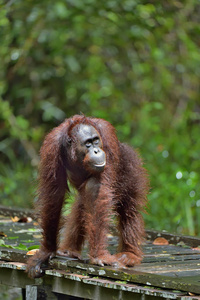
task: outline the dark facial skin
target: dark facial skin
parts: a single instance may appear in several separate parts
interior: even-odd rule
[[[83,161],[83,163],[87,168],[88,169],[95,172],[101,172],[104,170],[106,163],[106,157],[105,153],[102,149],[103,145],[98,133],[94,127],[93,126],[81,124],[78,129],[76,133],[77,143],[78,156],[81,164]]]

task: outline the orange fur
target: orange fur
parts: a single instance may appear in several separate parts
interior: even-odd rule
[[[37,255],[31,258],[28,263],[27,271],[30,277],[38,277],[43,275],[42,271],[37,269],[42,269],[42,265],[56,250],[60,254],[65,254],[68,256],[80,258],[83,244],[87,238],[89,245],[89,255],[91,263],[102,265],[106,264],[111,265],[120,266],[124,265],[131,266],[140,262],[142,258],[142,253],[141,246],[144,235],[144,226],[142,217],[140,213],[146,203],[146,197],[149,187],[148,178],[145,170],[142,165],[142,161],[138,154],[131,148],[127,145],[120,143],[118,140],[113,127],[110,123],[102,119],[92,118],[77,115],[64,122],[47,135],[41,149],[40,178],[39,176],[39,199],[37,205],[37,209],[41,222],[41,226],[43,230],[43,237],[41,249]],[[106,155],[106,165],[104,170],[99,173],[92,172],[86,166],[88,156],[81,165],[77,163],[77,158],[79,154],[76,144],[76,131],[81,123],[94,127],[98,133],[103,144],[103,150]],[[68,180],[77,189],[78,195],[71,212],[67,221],[64,238],[60,246],[58,241],[59,231],[59,222],[62,207],[66,191],[69,193]],[[107,249],[107,236],[111,219],[114,213],[118,219],[118,229],[120,238],[119,253],[115,255],[111,255]]]

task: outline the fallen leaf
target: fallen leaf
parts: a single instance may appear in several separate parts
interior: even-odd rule
[[[14,222],[18,222],[19,220],[19,219],[16,215],[15,217],[11,217],[11,220]]]
[[[189,292],[187,293],[191,296],[195,296],[196,294]]]
[[[0,232],[0,236],[3,237],[7,237],[7,236],[4,232]]]
[[[34,255],[37,251],[38,253],[39,249],[33,249],[29,251],[25,254],[28,255]]]
[[[157,238],[153,241],[154,246],[155,245],[168,245],[169,243],[166,239],[162,237],[159,237]]]
[[[191,249],[194,250],[200,251],[200,247],[196,247],[194,248]]]
[[[42,235],[40,234],[35,234],[34,233],[33,238],[40,239],[42,238]]]

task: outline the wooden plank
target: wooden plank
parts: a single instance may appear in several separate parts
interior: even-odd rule
[[[144,244],[143,247],[143,249],[145,253],[145,255],[152,254],[160,253],[177,254],[181,253],[182,254],[189,254],[193,253],[191,254],[197,253],[195,254],[200,254],[200,250],[194,249],[188,246],[185,247],[172,245],[162,245]]]
[[[181,299],[186,296],[186,293],[178,291],[174,291],[151,288],[115,280],[102,278],[93,277],[85,275],[79,275],[74,273],[51,270],[46,271],[46,276],[42,278],[34,280],[27,278],[27,275],[21,270],[24,270],[25,266],[24,264],[17,264],[9,263],[9,269],[8,267],[8,263],[0,262],[2,272],[0,272],[0,283],[26,288],[28,287],[27,292],[28,294],[30,286],[37,286],[37,291],[41,287],[51,287],[50,293],[51,292],[89,299],[102,299],[106,300],[115,299],[124,299],[128,300],[137,299],[143,299],[150,300],[154,297],[162,299]]]
[[[146,235],[147,239],[152,241],[156,239],[158,237],[163,237],[168,240],[169,243],[172,244],[184,243],[184,244],[189,246],[192,247],[196,247],[200,246],[200,239],[192,236],[185,236],[168,233],[169,232],[164,231],[148,230],[146,230]]]
[[[114,279],[123,280],[130,282],[143,284],[149,286],[179,290],[191,292],[195,293],[200,294],[200,283],[199,285],[200,277],[200,273],[199,276],[192,277],[192,280],[189,280],[189,277],[185,278],[175,278],[167,276],[154,274],[155,273],[147,273],[139,271],[134,270],[134,268],[119,269],[115,269],[110,267],[99,267],[92,265],[84,264],[73,261],[63,259],[63,261],[59,258],[53,258],[50,263],[51,267],[57,269],[59,264],[59,269],[68,270],[70,269],[71,271],[83,274],[89,274],[95,276],[102,276],[106,278],[110,278]]]
[[[163,262],[157,264],[147,263],[143,263],[140,265],[134,267],[135,270],[151,273],[152,272],[157,272],[157,274],[160,270],[160,272],[171,271],[178,271],[176,272],[187,270],[199,270],[200,272],[200,263],[196,262],[197,261],[189,262],[188,261],[178,262],[178,263],[173,261],[169,263]]]
[[[20,218],[25,217],[32,217],[33,219],[34,215],[34,210],[29,209],[25,209],[9,207],[1,205],[0,206],[0,215],[5,216],[14,217],[16,216]]]
[[[117,269],[109,267],[100,267],[88,264],[88,259],[85,262],[81,261],[68,259],[60,257],[56,257],[50,261],[49,268],[72,273],[77,275],[96,276],[102,279],[110,280],[125,281],[131,284],[140,284],[148,286],[161,288],[181,290],[186,292],[190,292],[200,294],[200,252],[189,247],[178,246],[172,244],[163,246],[157,245],[153,245],[149,240],[144,246],[144,251],[145,255],[142,264],[133,268]],[[5,243],[16,246],[21,242],[26,245],[37,244],[41,234],[39,227],[34,227],[32,224],[7,222],[9,223],[0,223],[0,231],[2,231],[9,236],[4,238]],[[17,250],[0,247],[0,259],[9,262],[26,262],[26,255],[24,251]],[[199,240],[195,239],[189,239],[184,237],[180,240],[185,242],[181,243],[186,246],[186,242],[194,247],[199,244]],[[116,237],[110,237],[109,240],[110,245],[109,247],[113,253],[116,247],[117,239]],[[17,240],[7,239],[12,237],[18,236]],[[152,236],[155,237],[155,231]],[[168,237],[166,233],[164,237]],[[24,241],[29,239],[32,241]],[[85,248],[84,253],[87,253]]]
[[[185,255],[187,256],[181,255],[177,255],[171,256],[173,255],[167,255],[167,254],[164,256],[160,256],[144,257],[144,263],[153,263],[166,262],[171,263],[173,261],[179,262],[182,261],[192,261],[194,260],[200,262],[200,258],[199,255]]]
[[[11,249],[3,247],[0,247],[0,260],[5,261],[11,262],[15,262],[26,263],[27,259],[26,251],[20,250]]]
[[[158,274],[150,273],[139,271],[133,268],[119,269],[108,267],[100,267],[88,264],[85,264],[77,261],[59,257],[53,258],[50,262],[50,268],[57,269],[78,274],[82,274],[108,278],[116,280],[125,281],[132,283],[142,284],[148,286],[152,286],[162,288],[166,288],[176,290],[180,290],[200,294],[200,272],[198,276],[175,278]],[[6,260],[11,260],[16,259],[15,255],[17,255],[17,260],[23,262],[21,261],[26,261],[25,251],[14,251],[10,249],[1,249],[0,254],[0,258]]]

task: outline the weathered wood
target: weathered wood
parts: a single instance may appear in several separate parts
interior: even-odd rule
[[[20,218],[25,217],[32,217],[33,219],[34,215],[34,210],[28,209],[24,209],[8,207],[6,206],[0,205],[0,215],[5,216],[14,217],[16,216]]]
[[[43,287],[31,285],[26,285],[26,289],[25,287],[26,292],[25,299],[28,300],[36,300],[40,299],[45,300],[54,300],[58,299],[55,294],[50,291],[52,290],[50,286],[41,286]]]
[[[62,269],[66,271],[69,270],[81,274],[86,274],[96,276],[101,276],[105,278],[113,278],[111,279],[126,281],[134,283],[138,283],[149,286],[179,290],[191,292],[195,293],[200,294],[200,284],[199,286],[200,278],[200,271],[198,276],[194,276],[191,278],[190,276],[186,277],[174,278],[174,276],[165,276],[161,274],[156,274],[152,271],[146,272],[142,272],[142,266],[140,272],[133,268],[120,269],[116,269],[109,267],[99,267],[92,265],[84,264],[77,262],[69,260],[67,261],[56,258],[51,260],[50,265],[53,268],[58,269]]]
[[[48,285],[54,283],[55,288],[51,291],[58,293],[66,293],[66,283],[70,291],[69,295],[80,296],[79,292],[76,292],[75,286],[79,287],[85,298],[92,299],[83,289],[87,286],[91,295],[100,297],[94,299],[105,299],[100,295],[106,294],[102,291],[108,288],[108,281],[112,282],[109,294],[115,295],[117,299],[121,299],[123,293],[129,293],[134,291],[136,299],[141,299],[135,291],[140,286],[146,286],[148,291],[154,289],[171,290],[172,294],[169,298],[178,299],[178,295],[173,294],[172,290],[179,290],[181,294],[186,295],[188,292],[200,295],[200,250],[194,249],[187,245],[198,246],[200,240],[181,237],[181,243],[177,245],[175,243],[167,245],[155,245],[149,240],[143,245],[144,253],[144,258],[142,264],[131,268],[117,269],[110,267],[100,267],[88,264],[88,260],[83,261],[79,261],[75,259],[66,259],[66,257],[56,257],[51,260],[46,271],[46,276],[39,281],[30,280],[24,272],[26,260],[26,251],[19,250],[0,247],[0,277],[3,279],[0,282],[6,284],[7,280],[12,285],[26,287],[26,285],[40,284]],[[41,230],[32,224],[22,223],[15,223],[10,221],[4,222],[4,219],[0,224],[1,238],[5,244],[15,246],[22,243],[28,247],[35,244],[38,245],[41,237]],[[117,242],[117,237],[109,237],[109,249],[114,253]],[[117,285],[117,291],[113,292],[116,282],[125,282],[121,290]],[[76,284],[71,282],[73,277],[76,278]],[[87,253],[86,249],[83,250],[83,257]],[[157,237],[153,233],[153,239]],[[103,281],[105,285],[99,283]],[[24,276],[23,280],[19,279]],[[79,280],[82,283],[78,284]],[[166,232],[164,236],[166,239]],[[127,288],[131,285],[130,289]]]
[[[151,241],[156,239],[158,237],[163,237],[168,240],[169,243],[171,244],[175,244],[175,245],[183,243],[191,247],[196,247],[200,246],[200,239],[195,237],[189,236],[185,236],[177,235],[165,232],[166,231],[161,231],[161,232],[154,230],[146,230],[147,239],[151,240]]]
[[[43,287],[43,297],[46,297],[48,290],[51,294],[59,295],[58,300],[61,294],[66,295],[88,299],[102,300],[108,300],[112,299],[119,300],[123,299],[130,300],[134,299],[147,300],[151,300],[153,297],[159,299],[187,299],[185,292],[176,291],[172,291],[146,287],[144,286],[128,283],[121,281],[117,281],[110,279],[106,279],[102,277],[95,277],[74,273],[66,272],[59,270],[50,270],[46,271],[46,276],[42,278],[33,280],[28,278],[24,272],[25,264],[17,264],[0,262],[1,268],[4,272],[0,272],[0,283],[21,287],[25,290],[28,286],[28,292],[30,292],[30,285],[38,288],[31,291],[33,297],[38,296],[38,289],[42,292]],[[196,300],[196,297],[192,298]]]
[[[180,290],[200,294],[200,266],[199,268],[200,262],[196,264],[196,276],[190,274],[186,271],[182,269],[183,265],[176,265],[178,270],[170,272],[164,272],[168,274],[163,274],[161,266],[160,267],[160,272],[154,272],[154,268],[145,268],[145,262],[138,267],[122,269],[117,269],[109,267],[100,267],[88,264],[83,263],[76,260],[73,260],[60,257],[56,257],[51,260],[49,265],[52,269],[61,270],[78,274],[90,275],[95,276],[117,280],[130,282],[131,283],[137,283],[149,286],[172,289]],[[17,258],[17,261],[26,262],[26,258],[24,255],[23,251],[14,251],[10,249],[0,249],[0,256],[2,260],[12,261]]]
[[[11,249],[3,247],[0,247],[0,260],[4,261],[13,262],[26,263],[27,259],[26,251],[20,250]]]

